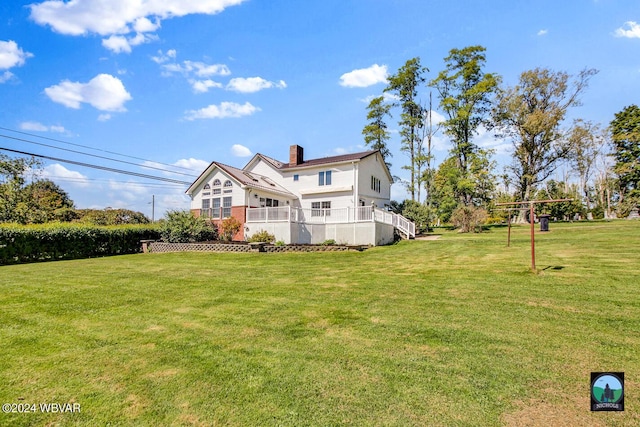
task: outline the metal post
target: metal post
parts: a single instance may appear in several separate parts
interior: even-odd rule
[[[509,209],[508,214],[508,242],[507,246],[510,247],[511,233],[511,212]]]
[[[534,214],[534,203],[530,202],[530,217],[529,215],[530,223],[531,245],[531,265],[532,271],[536,272],[535,259],[535,237]]]

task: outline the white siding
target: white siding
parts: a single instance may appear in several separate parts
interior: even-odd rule
[[[232,196],[232,206],[246,206],[245,195],[245,190],[241,188],[239,184],[218,168],[215,168],[212,173],[208,176],[206,178],[194,192],[192,201],[191,202],[191,209],[201,209],[203,199],[221,198],[221,207],[222,205],[222,198]],[[213,183],[216,179],[220,179],[221,185],[218,187],[214,187]],[[233,187],[227,188],[223,187],[226,181],[231,181]],[[208,184],[211,188],[205,191],[211,194],[208,195],[203,195],[205,185]],[[214,189],[220,189],[220,194],[214,194]],[[228,193],[225,193],[225,190],[232,190]]]
[[[358,184],[358,199],[364,201],[367,206],[374,202],[377,206],[381,208],[390,203],[390,194],[391,182],[385,170],[382,158],[378,153],[374,156],[369,156],[365,158],[359,163]],[[371,180],[372,176],[380,180],[380,193],[372,189]]]

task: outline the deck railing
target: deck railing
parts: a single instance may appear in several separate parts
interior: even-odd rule
[[[371,222],[377,222],[392,225],[408,237],[415,237],[415,224],[401,215],[371,207],[344,208],[324,209],[312,209],[294,208],[290,206],[284,207],[247,208],[246,215],[247,223],[289,222],[315,224]]]

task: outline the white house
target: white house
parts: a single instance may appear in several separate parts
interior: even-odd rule
[[[242,240],[263,229],[286,243],[321,243],[327,240],[334,240],[338,243],[380,245],[392,242],[396,228],[406,237],[415,236],[415,226],[404,218],[388,211],[392,177],[379,151],[375,150],[309,160],[305,160],[302,147],[293,144],[290,148],[288,164],[257,153],[242,170],[213,161],[186,191],[191,198],[191,210],[195,216],[203,216],[218,224],[225,218],[233,216],[244,225],[234,239]]]

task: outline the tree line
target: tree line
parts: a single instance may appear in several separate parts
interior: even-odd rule
[[[560,218],[626,216],[640,202],[640,109],[634,104],[617,113],[608,127],[578,118],[568,125],[566,118],[570,109],[581,105],[580,99],[597,70],[585,68],[575,75],[543,68],[524,71],[515,86],[504,85],[499,74],[484,71],[486,60],[485,47],[470,46],[462,49],[452,49],[444,60],[444,68],[430,81],[425,76],[429,70],[421,64],[419,57],[410,59],[388,78],[388,84],[381,95],[372,99],[367,107],[367,122],[362,132],[366,145],[379,150],[389,167],[392,154],[388,147],[391,135],[387,121],[397,112],[401,152],[407,156],[409,162],[401,167],[409,172],[409,179],[404,181],[410,199],[392,206],[424,229],[437,222],[477,223],[503,220],[508,214],[495,208],[497,202],[549,199],[574,199],[558,205],[540,205],[539,210]],[[512,144],[511,163],[498,173],[493,150],[481,148],[475,141],[482,130]],[[447,157],[438,165],[434,165],[433,140],[438,133],[445,134],[450,145]],[[439,110],[443,112],[444,121],[433,123],[432,93],[436,94]],[[575,173],[560,180],[552,178],[562,164]],[[428,89],[428,103],[420,100]]]
[[[73,201],[65,191],[52,181],[38,176],[41,163],[35,158],[11,158],[0,153],[0,223],[37,224],[52,222],[78,222],[87,224],[100,225],[146,224],[151,222],[144,214],[126,209],[76,209]]]

